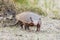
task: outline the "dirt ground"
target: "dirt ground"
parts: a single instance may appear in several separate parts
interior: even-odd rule
[[[43,18],[42,19],[42,23],[41,27],[40,32],[36,32],[35,29],[36,31],[36,27],[30,27],[31,31],[26,30],[22,29],[21,28],[17,26],[7,27],[0,27],[0,40],[60,40],[60,20],[51,19],[47,17]]]

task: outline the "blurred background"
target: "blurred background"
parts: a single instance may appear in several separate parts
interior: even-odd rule
[[[0,0],[0,40],[60,40],[60,0]],[[31,28],[31,32],[29,31],[27,31],[23,29],[22,30],[18,24],[17,26],[15,25],[14,24],[16,23],[15,16],[15,15],[19,14],[23,12],[25,12],[26,11],[34,12],[42,16],[41,18],[42,24],[41,25],[40,32],[35,32],[36,27],[31,27],[30,30]],[[13,24],[14,26],[9,26]],[[32,31],[33,30],[35,31]]]
[[[60,19],[60,10],[59,12],[60,8],[60,0],[48,0],[50,1],[46,0],[0,0],[0,15],[3,10],[6,12],[7,8],[12,14],[12,10],[16,12],[14,13],[18,13],[16,14],[26,11],[30,11],[35,12],[41,15],[50,17],[51,18],[56,19]]]

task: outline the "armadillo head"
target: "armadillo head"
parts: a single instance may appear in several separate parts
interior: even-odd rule
[[[41,24],[41,18],[37,19],[39,20],[35,19],[37,20],[31,18],[31,23],[29,24],[33,25],[37,25],[38,23]]]

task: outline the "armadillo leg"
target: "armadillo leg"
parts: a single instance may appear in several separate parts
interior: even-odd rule
[[[27,29],[30,30],[29,27],[29,25],[27,25]]]
[[[23,24],[20,24],[20,25],[23,30]]]
[[[25,30],[27,30],[28,29],[29,31],[29,26],[26,22],[25,25]]]
[[[27,24],[25,22],[25,31],[27,28]]]
[[[23,24],[20,20],[18,23],[21,27],[22,28],[23,28]]]
[[[40,28],[41,26],[38,22],[37,26],[37,30],[35,31],[40,31]]]

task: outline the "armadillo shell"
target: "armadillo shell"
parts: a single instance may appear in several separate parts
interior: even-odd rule
[[[17,14],[16,16],[17,20],[19,20],[25,23],[31,23],[31,21],[30,17],[32,17],[33,23],[36,24],[37,24],[37,23],[39,20],[40,18],[41,20],[41,16],[32,12],[24,12],[20,14]]]

